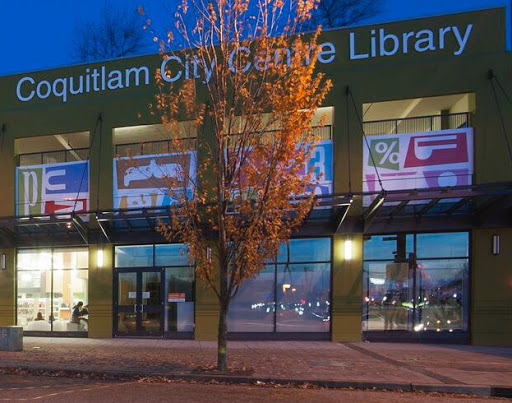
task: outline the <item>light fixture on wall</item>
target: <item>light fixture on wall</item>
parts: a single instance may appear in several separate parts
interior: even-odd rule
[[[98,268],[102,268],[104,264],[104,252],[102,246],[98,246],[97,253],[97,266]]]
[[[500,253],[500,235],[496,234],[494,235],[492,235],[492,254],[495,255],[499,255]]]
[[[2,270],[6,270],[6,254],[4,253],[1,254],[0,262],[0,266]]]
[[[353,257],[353,241],[349,238],[347,238],[344,243],[344,259],[347,260],[351,260]]]

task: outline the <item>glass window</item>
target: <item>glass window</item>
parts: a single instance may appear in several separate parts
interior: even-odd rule
[[[409,299],[409,263],[396,263],[393,261],[383,261],[381,262],[364,262],[364,279],[367,292],[365,300],[365,305],[363,309],[363,330],[407,330],[409,311],[408,305]]]
[[[52,312],[51,305],[51,271],[47,268],[42,268],[39,270],[18,272],[17,307],[17,324],[26,330],[39,331],[51,331],[50,316]]]
[[[445,330],[452,331],[456,329],[467,329],[465,308],[464,298],[467,298],[468,280],[468,268],[469,264],[467,259],[444,259],[442,260],[430,260],[418,261],[417,287],[418,291],[418,314],[416,319],[417,329],[438,331]]]
[[[19,158],[19,166],[24,166],[37,165],[42,164],[42,154],[38,153],[36,154],[32,154],[20,155]]]
[[[79,250],[69,249],[54,249],[53,256],[54,268],[67,269],[71,269],[88,268],[88,256],[89,258],[88,250],[84,249]]]
[[[53,276],[53,331],[88,331],[88,270],[67,270],[54,267]]]
[[[62,163],[66,162],[66,152],[64,151],[57,151],[53,152],[46,152],[42,154],[43,165],[44,164],[49,164]]]
[[[26,250],[18,252],[17,261],[17,271],[32,270],[47,271],[51,270],[52,262],[52,255],[51,250],[47,249],[43,249],[39,250]]]
[[[54,250],[22,250],[18,252],[17,259],[17,324],[28,331],[88,331],[88,252],[87,248],[70,248]],[[75,317],[72,315],[76,307]]]
[[[144,245],[140,246],[115,246],[115,267],[149,267],[153,266],[153,245]]]
[[[188,258],[187,247],[182,244],[165,244],[161,245],[155,245],[155,266],[179,266],[188,265]]]
[[[437,233],[425,234],[407,235],[406,249],[414,251],[415,255],[406,254],[405,260],[402,253],[390,255],[391,249],[389,245],[395,245],[397,250],[401,250],[399,236],[374,236],[364,242],[365,258],[363,274],[364,299],[363,314],[363,330],[398,330],[421,331],[427,330],[442,331],[467,330],[469,284],[468,280],[469,272],[469,233]],[[397,237],[395,241],[387,241],[392,237]]]
[[[277,269],[277,300],[276,331],[281,332],[328,332],[330,328],[330,264],[291,264],[289,265],[279,265]]]
[[[277,262],[286,262],[288,259],[288,247],[286,243],[282,243],[279,248],[279,249],[277,257]]]
[[[165,292],[166,304],[164,322],[164,331],[177,332],[192,332],[194,329],[194,267],[173,267],[165,269],[165,276],[166,280],[165,287]]]
[[[413,235],[397,234],[399,235],[393,234],[389,235],[384,235],[372,236],[364,241],[364,260],[393,259],[399,254],[403,254],[402,258],[407,257],[408,253],[413,252],[414,248],[413,241]]]
[[[274,326],[275,298],[274,292],[275,286],[275,265],[268,265],[254,278],[248,279],[243,282],[238,292],[232,300],[229,309],[229,319],[228,321],[229,331],[240,332],[274,332]]]
[[[424,234],[417,234],[417,256],[420,258],[456,257],[467,257],[469,254],[469,234],[465,232],[463,233],[446,233]]]
[[[236,332],[330,332],[331,248],[331,238],[305,238],[303,239],[293,239],[281,245],[277,258],[277,264],[269,264],[253,278],[245,280],[230,304],[228,325],[229,331]]]
[[[331,245],[330,238],[312,238],[308,239],[293,239],[289,241],[290,255],[290,261],[295,262],[303,262],[326,261],[330,261],[331,253]]]

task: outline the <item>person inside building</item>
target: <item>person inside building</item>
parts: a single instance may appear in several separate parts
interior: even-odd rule
[[[79,323],[80,321],[80,317],[85,315],[84,314],[83,309],[83,305],[84,305],[82,301],[79,301],[73,308],[71,320],[71,322],[75,323]]]
[[[79,330],[85,330],[85,332],[88,328],[88,305],[84,306],[83,302],[79,301],[73,308],[71,320],[72,323],[76,323],[80,326],[78,326]]]
[[[36,321],[43,321],[44,319],[41,312],[38,312],[36,317],[35,320]]]

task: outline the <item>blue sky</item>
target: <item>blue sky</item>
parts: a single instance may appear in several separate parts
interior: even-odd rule
[[[0,26],[0,75],[6,75],[74,64],[71,56],[73,27],[81,18],[88,19],[97,17],[105,0],[89,0],[80,2],[67,0],[28,0],[22,1],[0,0],[1,11]],[[369,20],[365,23],[376,23],[471,10],[507,5],[509,18],[511,14],[510,4],[512,0],[384,0],[384,9],[380,15]],[[151,10],[153,16],[162,22],[171,17],[162,5],[167,0],[111,0],[112,2],[123,4],[134,9],[140,4]],[[152,52],[150,37],[146,54]]]

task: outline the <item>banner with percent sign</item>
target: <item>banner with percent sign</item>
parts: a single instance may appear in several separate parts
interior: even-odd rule
[[[422,189],[439,187],[468,185],[472,183],[473,165],[473,130],[470,128],[395,135],[384,135],[368,136],[363,141],[363,192],[377,192],[382,189],[378,181],[377,170],[382,182],[382,186],[386,191],[395,190]],[[363,205],[367,206],[372,202],[372,197],[364,197]]]

